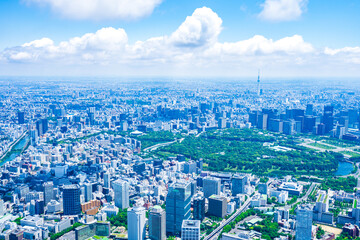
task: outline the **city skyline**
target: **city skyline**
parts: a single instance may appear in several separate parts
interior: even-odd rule
[[[1,15],[0,19],[2,36],[7,36],[0,40],[0,71],[2,76],[126,76],[201,77],[246,77],[255,76],[260,67],[263,76],[272,77],[358,77],[360,60],[359,25],[359,17],[356,11],[360,9],[359,1],[334,1],[325,5],[315,1],[297,0],[228,1],[224,4],[213,1],[185,1],[181,5],[168,1],[155,0],[134,2],[129,5],[125,2],[112,0],[102,1],[93,0],[86,5],[79,0],[69,6],[69,1],[34,0],[18,1],[6,1],[0,3]]]

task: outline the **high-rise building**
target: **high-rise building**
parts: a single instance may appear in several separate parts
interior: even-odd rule
[[[267,128],[268,118],[268,114],[260,113],[262,114],[258,115],[257,129],[258,128],[264,130],[268,129]]]
[[[306,109],[305,115],[306,114],[308,116],[312,116],[313,114],[313,105],[311,104],[307,104]]]
[[[196,162],[194,161],[187,161],[189,162],[185,162],[184,165],[184,171],[182,171],[186,174],[189,174],[196,173],[196,167],[197,169]]]
[[[127,211],[128,234],[128,239],[135,240],[144,240],[146,236],[145,227],[146,229],[146,209],[142,207],[132,207],[134,208],[129,208]]]
[[[248,182],[248,178],[247,175],[234,175],[232,179],[232,192],[233,196],[236,196],[237,194],[241,194],[245,193],[245,186],[246,186]]]
[[[311,133],[316,125],[316,117],[310,116],[305,116],[304,119],[303,132],[308,133],[310,132]]]
[[[219,129],[223,129],[226,128],[226,118],[220,117],[218,121],[218,127]]]
[[[181,232],[182,221],[190,219],[191,213],[190,209],[191,205],[191,186],[190,182],[178,182],[170,185],[167,196],[166,201],[166,231],[168,235],[179,236]]]
[[[17,116],[18,114],[18,123],[20,124],[24,124],[25,122],[25,113],[22,111],[18,111]]]
[[[200,221],[198,220],[185,220],[182,222],[181,239],[184,240],[200,240],[200,235],[201,237],[200,230]]]
[[[128,208],[129,206],[129,185],[126,181],[118,179],[114,183],[113,181],[113,185],[115,196],[115,206],[120,208],[123,209]]]
[[[80,214],[81,210],[81,206],[80,197],[81,193],[80,186],[76,184],[72,184],[74,185],[65,185],[63,188],[63,205],[64,215],[75,215]]]
[[[110,173],[109,172],[105,172],[103,176],[104,178],[104,187],[106,188],[110,188]]]
[[[283,133],[289,135],[293,135],[295,132],[295,121],[293,120],[289,120],[291,121],[284,121],[283,124]]]
[[[92,189],[93,185],[90,183],[85,183],[84,186],[85,192],[84,196],[85,194],[85,202],[87,202],[91,201],[93,197],[92,196]]]
[[[312,237],[312,229],[313,211],[310,205],[299,205],[297,210],[296,221],[297,221],[296,228],[296,240],[310,240]]]
[[[258,188],[258,192],[261,194],[266,194],[267,196],[268,192],[268,184],[267,182],[265,183],[259,183]]]
[[[166,217],[165,210],[163,209],[159,206],[155,206],[150,210],[149,217],[149,238],[152,240],[165,240],[166,238]]]
[[[205,198],[211,197],[209,196],[216,194],[214,195],[218,195],[220,194],[221,186],[221,180],[217,178],[211,177],[205,177],[203,180],[203,190]]]
[[[332,129],[333,131],[334,121],[333,113],[329,111],[325,111],[327,112],[324,112],[323,118],[323,122],[325,126],[325,133],[329,133]]]
[[[45,182],[43,185],[44,201],[45,207],[53,198],[54,200],[54,189],[53,191],[54,187],[53,182]]]
[[[198,220],[202,221],[205,217],[205,198],[202,196],[198,196],[193,199],[193,218],[196,220]]]
[[[227,210],[227,201],[226,197],[221,196],[217,195],[211,195],[213,196],[209,197],[209,203],[208,214],[222,218],[223,218],[226,216]]]

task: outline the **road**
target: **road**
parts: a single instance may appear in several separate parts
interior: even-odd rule
[[[305,200],[307,200],[308,197],[313,190],[318,184],[313,182],[306,193],[302,198],[298,199],[297,203],[298,202],[301,202]]]
[[[159,148],[160,147],[162,147],[170,145],[174,143],[178,142],[182,143],[181,142],[185,139],[183,138],[179,140],[178,139],[174,141],[162,143],[157,144],[144,149],[143,151],[145,151],[143,152],[153,151]]]
[[[218,227],[212,232],[207,236],[203,239],[206,240],[216,239],[216,238],[221,232],[223,228],[231,222],[246,209],[247,209],[250,204],[250,202],[252,198],[249,198],[232,216],[228,219],[220,224],[220,226]]]

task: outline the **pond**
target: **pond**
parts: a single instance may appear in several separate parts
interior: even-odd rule
[[[338,166],[338,170],[335,172],[335,176],[342,176],[350,174],[353,170],[354,168],[353,164],[348,162],[344,162],[340,161]]]

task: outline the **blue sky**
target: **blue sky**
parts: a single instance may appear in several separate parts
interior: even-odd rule
[[[360,0],[229,0],[224,1],[214,0],[131,0],[1,0],[0,5],[0,71],[5,75],[102,75],[125,76],[129,75],[180,76],[251,76],[258,67],[263,68],[269,76],[295,77],[299,75],[304,77],[313,76],[325,77],[330,76],[358,77],[360,73]],[[87,9],[82,4],[91,2],[97,6],[93,9]],[[77,37],[82,38],[78,44],[70,40]],[[30,44],[36,40],[42,40],[41,44]],[[153,41],[156,36],[162,38]],[[108,30],[99,32],[102,28]],[[112,10],[118,7],[118,11]]]

